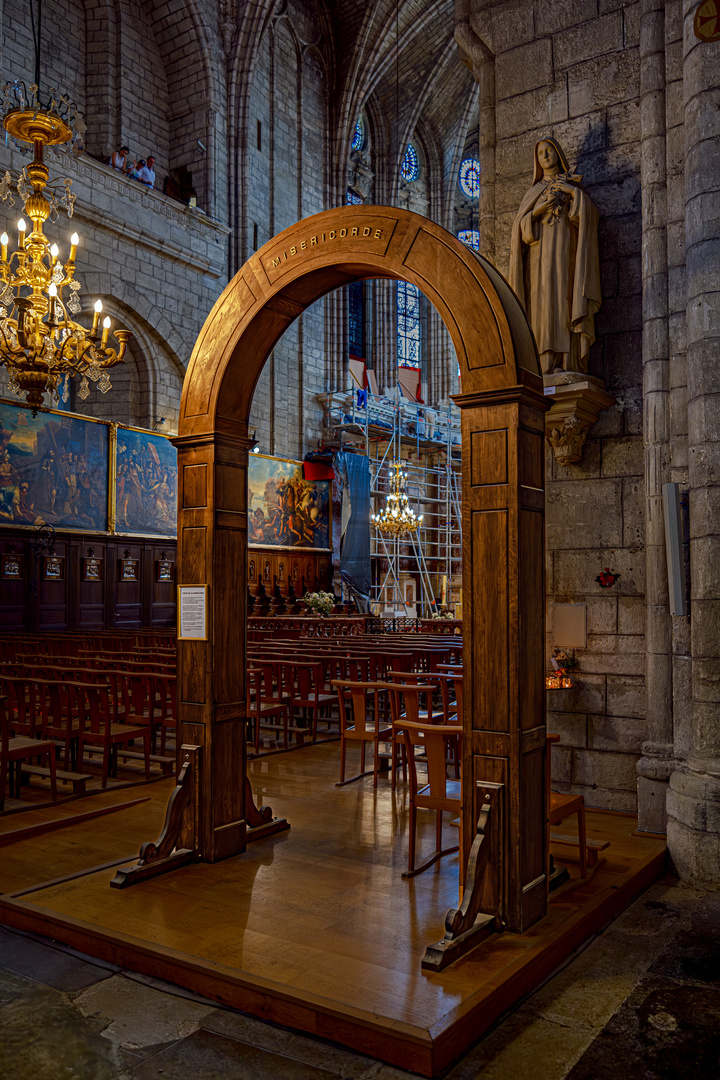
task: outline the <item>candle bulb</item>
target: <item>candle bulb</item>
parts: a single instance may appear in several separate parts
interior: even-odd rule
[[[94,307],[94,314],[91,332],[91,336],[94,336],[97,332],[100,314],[102,310],[102,300],[96,300]]]
[[[1,253],[2,262],[7,262],[7,251],[9,240],[8,234],[4,231],[0,237]]]
[[[79,236],[76,232],[71,235],[71,248],[69,258],[69,262],[73,262],[75,259],[77,248],[79,241]]]
[[[105,316],[107,317],[103,321],[103,330],[101,342],[101,346],[104,348],[106,347],[110,330],[111,324],[111,320],[109,316]]]
[[[58,257],[59,253],[59,249],[57,244],[53,244],[50,249],[50,253],[54,261],[56,261]]]
[[[26,225],[25,220],[21,218],[18,222],[19,247],[22,251],[25,247],[25,239]]]

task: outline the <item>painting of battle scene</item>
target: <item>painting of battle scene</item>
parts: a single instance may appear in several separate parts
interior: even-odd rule
[[[119,427],[117,431],[116,488],[116,533],[129,532],[174,537],[177,529],[177,457],[175,448],[168,438],[148,432]]]
[[[289,461],[258,454],[249,454],[248,476],[249,544],[254,545],[328,549],[330,545],[330,481],[306,481],[303,477],[302,463]]]
[[[47,523],[60,527],[82,530],[102,531],[107,529],[108,489],[108,430],[106,425],[61,413],[39,412],[33,417],[29,409],[0,400],[0,524],[35,526]]]

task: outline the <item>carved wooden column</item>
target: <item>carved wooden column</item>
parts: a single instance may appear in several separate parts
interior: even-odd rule
[[[245,585],[247,534],[246,496],[248,451],[251,443],[243,432],[246,426],[226,420],[214,434],[182,436],[174,440],[178,453],[178,586],[207,585],[207,641],[178,640],[178,702],[182,721],[182,742],[201,747],[199,770],[200,788],[203,795],[194,809],[197,816],[198,854],[209,863],[246,850],[245,764],[245,658],[246,604]]]
[[[545,774],[544,677],[544,457],[545,413],[550,404],[543,395],[541,377],[522,371],[523,384],[494,391],[461,394],[454,398],[462,412],[463,468],[463,583],[465,722],[473,727],[465,746],[464,774],[469,792],[485,781],[503,785],[495,828],[503,858],[488,868],[481,910],[500,912],[506,928],[521,933],[546,912],[544,778]],[[469,798],[464,808],[464,835],[473,837],[479,809]]]

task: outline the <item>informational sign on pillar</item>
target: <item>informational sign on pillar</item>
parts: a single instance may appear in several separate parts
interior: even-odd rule
[[[207,585],[178,586],[178,638],[188,640],[207,640]]]

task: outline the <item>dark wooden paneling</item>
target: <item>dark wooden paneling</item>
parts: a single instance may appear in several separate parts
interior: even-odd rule
[[[36,564],[31,544],[32,534],[2,529],[0,533],[0,553],[15,553],[23,557],[23,577],[20,581],[0,579],[0,630],[81,630],[94,631],[118,627],[155,626],[159,628],[173,628],[176,618],[176,582],[156,582],[156,565],[162,554],[174,564],[176,559],[176,541],[150,538],[127,541],[100,534],[56,534],[54,554],[64,559],[64,578],[59,581],[43,579],[43,555]],[[119,582],[119,562],[128,548],[131,558],[138,560],[139,578],[137,582]],[[102,562],[102,580],[84,580],[83,560],[93,558]]]
[[[290,583],[294,586],[296,596],[300,596],[304,587],[311,591],[317,589],[328,590],[330,583],[332,567],[330,556],[326,553],[320,554],[298,555],[292,553],[292,549],[271,551],[260,548],[248,548],[248,570],[247,585],[253,595],[257,595],[259,582],[262,580],[268,595],[272,596],[276,582],[283,596],[288,596]]]
[[[0,579],[0,630],[27,630],[27,612],[26,597],[29,590],[29,580],[34,572],[26,537],[0,537],[0,554],[9,554],[19,556],[23,576],[19,579]]]
[[[478,569],[474,576],[473,602],[470,608],[475,646],[473,657],[472,708],[473,725],[486,729],[505,732],[509,730],[508,657],[508,515],[505,511],[475,511],[471,519],[471,554],[473,567]]]
[[[45,579],[45,556],[40,556],[37,578],[37,614],[36,629],[40,631],[68,629],[68,579],[70,570],[69,547],[67,540],[56,538],[53,555],[63,559],[63,577],[59,580]]]
[[[534,586],[531,578],[539,573],[544,585],[543,563],[544,521],[542,513],[534,510],[520,509],[521,524],[518,544],[519,552],[519,586],[523,591],[525,601],[523,615],[519,625],[521,654],[524,660],[519,669],[520,689],[520,729],[532,728],[537,725],[537,718],[543,715],[544,703],[544,653],[541,647],[544,641],[544,589],[542,596]]]

